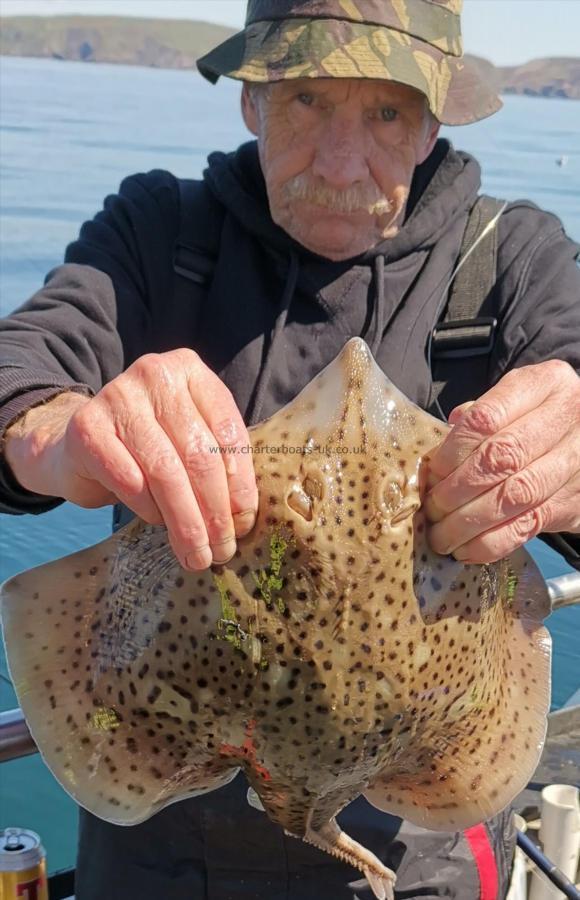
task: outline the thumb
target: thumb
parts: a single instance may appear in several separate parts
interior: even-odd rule
[[[78,505],[85,508],[98,508],[118,503],[119,502],[125,502],[98,481],[83,474],[77,472],[72,475],[69,480],[67,486],[68,489],[65,498]]]

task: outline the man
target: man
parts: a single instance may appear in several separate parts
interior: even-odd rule
[[[425,352],[480,184],[478,163],[437,138],[440,123],[469,123],[494,112],[501,104],[467,67],[462,57],[458,0],[249,0],[246,29],[198,62],[201,73],[214,82],[220,74],[241,79],[243,119],[258,140],[230,155],[214,154],[190,207],[180,210],[208,246],[188,248],[189,292],[174,287],[173,252],[179,250],[180,192],[177,180],[164,171],[129,178],[67,250],[66,263],[51,272],[44,287],[3,325],[0,417],[6,433],[1,495],[5,512],[43,512],[66,498],[88,508],[120,501],[148,521],[166,524],[177,558],[191,571],[229,560],[254,521],[258,498],[249,454],[211,453],[212,446],[239,448],[248,442],[247,425],[266,417],[294,396],[354,334],[363,334],[382,368],[408,396],[427,409],[432,405],[432,381]],[[499,559],[541,530],[580,568],[580,344],[578,247],[564,235],[558,219],[525,203],[510,204],[497,223],[497,277],[493,300],[501,325],[492,348],[484,397],[452,412],[453,431],[431,462],[431,489],[427,497],[433,549],[475,562]],[[76,894],[79,900],[102,898],[360,898],[372,896],[357,872],[284,835],[246,801],[246,784],[240,775],[228,788],[168,808],[144,824],[123,830],[82,813]],[[339,816],[345,829],[397,871],[400,897],[499,897],[505,895],[514,837],[510,814],[505,811],[474,836],[429,833],[376,811],[360,798]]]

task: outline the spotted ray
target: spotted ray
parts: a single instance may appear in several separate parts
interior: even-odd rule
[[[165,529],[135,521],[99,545],[12,578],[2,587],[3,622],[10,669],[21,705],[44,760],[67,791],[92,813],[118,824],[140,823],[170,803],[219,788],[243,769],[252,788],[251,800],[286,830],[361,869],[378,898],[392,898],[394,875],[372,854],[340,830],[334,816],[362,792],[373,805],[431,829],[460,830],[499,812],[523,788],[535,768],[544,739],[550,687],[550,638],[541,622],[550,610],[544,582],[525,550],[493,565],[471,566],[434,554],[427,545],[421,498],[425,457],[449,429],[407,400],[380,371],[363,340],[356,339],[288,405],[250,432],[260,495],[259,520],[230,563],[196,574],[182,569],[171,552]]]

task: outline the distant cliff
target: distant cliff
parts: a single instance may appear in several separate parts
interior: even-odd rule
[[[0,55],[27,57],[43,57],[92,62],[103,62],[164,68],[194,68],[196,59],[233,33],[232,29],[204,22],[188,20],[160,20],[142,18],[68,15],[46,17],[26,16],[4,17],[0,19]]]
[[[54,16],[46,17],[25,16],[0,18],[0,56],[39,57],[148,66],[163,68],[194,68],[196,59],[233,33],[232,29],[200,21],[93,16]],[[496,67],[486,60],[478,57],[470,57],[487,80],[495,83],[502,93],[580,99],[580,57],[538,59],[516,67]]]
[[[498,69],[500,83],[502,87],[502,92],[508,94],[524,94],[536,96],[555,97],[564,97],[572,99],[580,99],[580,57],[536,59],[518,67],[505,67]]]

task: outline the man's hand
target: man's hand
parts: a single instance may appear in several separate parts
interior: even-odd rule
[[[568,362],[553,360],[511,371],[477,401],[457,407],[448,418],[454,427],[428,461],[430,490],[425,501],[426,513],[433,524],[429,531],[429,540],[434,551],[471,563],[493,562],[506,556],[538,533],[564,531],[580,534],[580,379]]]
[[[258,502],[258,496],[251,453],[239,451],[250,446],[248,432],[229,390],[192,350],[182,349],[143,356],[91,399],[69,391],[30,411],[6,432],[6,458],[20,485],[37,493],[62,497],[88,509],[122,501],[148,523],[167,525],[171,544],[181,564],[191,569],[204,569],[213,562],[226,562],[236,550],[235,536],[244,536],[254,525]]]

